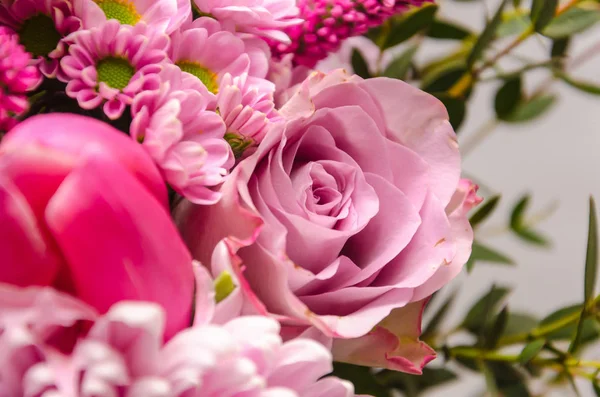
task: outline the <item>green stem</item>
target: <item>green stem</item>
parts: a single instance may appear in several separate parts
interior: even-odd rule
[[[504,346],[521,343],[536,339],[542,338],[554,332],[579,321],[581,314],[580,312],[576,312],[548,324],[535,328],[528,332],[508,336],[500,338],[498,345],[500,346]],[[600,295],[591,302],[589,307],[585,308],[588,313],[592,313],[595,309],[596,305],[600,304]]]

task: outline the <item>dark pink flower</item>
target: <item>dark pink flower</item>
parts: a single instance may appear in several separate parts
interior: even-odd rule
[[[7,27],[0,26],[0,133],[10,130],[17,122],[17,117],[23,114],[28,108],[28,101],[25,93],[36,88],[41,81],[41,75],[35,66],[29,65],[31,57],[18,42],[18,36]]]

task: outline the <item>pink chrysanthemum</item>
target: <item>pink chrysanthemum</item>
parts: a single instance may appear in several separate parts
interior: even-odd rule
[[[196,15],[209,15],[217,19],[226,26],[238,31],[250,33],[270,38],[277,41],[289,43],[291,39],[282,30],[283,28],[299,24],[303,21],[298,18],[298,10],[295,0],[193,0],[193,10]]]
[[[186,19],[190,18],[191,12],[191,5],[189,0],[156,0],[152,1],[142,0],[95,0],[95,4],[97,4],[106,20],[114,19],[118,21],[122,24],[133,26],[139,22],[143,22],[155,29],[163,32],[170,33],[179,28]]]
[[[60,74],[59,61],[65,55],[67,46],[64,40],[66,36],[78,30],[90,28],[102,20],[102,14],[92,0],[15,0],[6,2],[0,2],[0,23],[8,26],[15,30],[19,36],[19,40],[26,50],[32,54],[40,70],[45,76],[53,78]]]
[[[300,15],[304,21],[301,25],[292,26],[284,29],[291,39],[291,43],[279,43],[275,41],[271,43],[273,54],[278,57],[288,53],[294,53],[294,64],[312,67],[320,60],[326,57],[329,53],[337,51],[342,41],[348,37],[362,35],[370,28],[381,25],[386,19],[398,13],[405,11],[410,5],[419,6],[431,0],[298,0]]]
[[[233,156],[228,144],[223,138],[225,133],[225,126],[220,116],[213,111],[207,110],[208,99],[200,93],[202,85],[199,80],[173,65],[165,65],[159,76],[164,83],[156,90],[143,92],[136,97],[131,108],[133,118],[130,129],[132,137],[142,143],[162,170],[165,179],[177,192],[196,204],[213,204],[221,198],[219,193],[209,188],[220,184],[225,176],[233,165]]]
[[[28,106],[28,101],[25,93],[36,88],[41,80],[40,74],[36,67],[29,65],[31,57],[18,42],[18,38],[16,34],[7,27],[0,26],[0,132],[5,132],[11,129],[17,122],[16,118],[27,110]]]
[[[143,302],[119,302],[102,317],[80,301],[47,288],[22,288],[0,284],[0,380],[0,396],[84,396],[107,397],[118,396],[141,397],[248,397],[354,397],[352,383],[332,377],[320,378],[331,371],[331,352],[313,340],[301,339],[282,342],[277,321],[267,317],[249,316],[235,318],[222,325],[211,324],[215,295],[206,289],[207,284],[199,284],[197,290],[197,309],[195,324],[163,344],[165,314],[159,305]]]
[[[262,78],[266,73],[268,62],[267,54],[263,51],[254,47],[252,42],[247,43],[230,31],[222,30],[220,23],[213,19],[205,17],[196,20],[171,36],[170,59],[185,72],[194,76],[203,83],[202,94],[208,97],[213,103],[216,98],[215,94],[219,92],[222,77],[227,73],[236,76],[254,71]]]
[[[69,54],[62,59],[61,66],[68,82],[66,90],[67,95],[76,99],[83,109],[92,109],[104,104],[103,110],[110,119],[116,119],[121,116],[127,105],[130,105],[137,94],[146,90],[156,90],[160,85],[160,80],[157,75],[161,69],[161,65],[167,58],[168,37],[141,22],[133,26],[121,25],[115,20],[109,20],[98,27],[77,32],[71,36],[72,44],[69,48]]]
[[[273,122],[278,122],[283,120],[276,110],[274,104],[273,95],[275,88],[272,83],[261,79],[253,79],[245,74],[234,78],[227,73],[222,80],[223,88],[219,93],[217,101],[217,108],[225,123],[227,131],[225,138],[230,144],[237,159],[241,156],[246,149],[256,146],[261,142]]]

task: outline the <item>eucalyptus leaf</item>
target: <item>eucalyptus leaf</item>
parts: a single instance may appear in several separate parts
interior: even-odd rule
[[[458,132],[459,129],[463,122],[464,121],[467,109],[466,103],[464,98],[459,98],[453,97],[445,93],[434,93],[435,96],[443,103],[447,110],[449,115],[449,120],[454,130]]]
[[[427,326],[421,335],[421,339],[425,340],[435,335],[439,327],[443,322],[447,315],[448,315],[456,297],[456,291],[450,295],[440,307],[433,315]]]
[[[545,345],[546,341],[542,339],[538,339],[531,342],[524,346],[524,347],[520,354],[518,359],[521,364],[525,364],[533,359],[541,352]]]
[[[371,77],[367,64],[363,56],[359,50],[354,49],[352,53],[351,60],[352,66],[354,73],[365,79]]]
[[[509,119],[519,105],[522,100],[522,79],[520,75],[508,80],[500,87],[495,96],[494,106],[497,118],[501,120]]]
[[[367,394],[376,397],[390,397],[390,393],[386,387],[377,380],[371,368],[367,367],[335,362],[333,365],[334,369],[332,374],[340,378],[351,381],[354,385],[356,394]]]
[[[508,307],[504,307],[498,315],[494,321],[492,326],[484,333],[484,347],[488,349],[493,349],[497,347],[498,341],[504,332],[506,327],[509,314]]]
[[[582,5],[578,6],[572,7],[555,18],[543,29],[542,33],[546,36],[555,39],[565,38],[581,32],[592,26],[596,23],[600,21],[600,9],[597,7],[585,7]]]
[[[513,313],[515,312],[509,314],[506,327],[505,328],[503,336],[509,336],[531,332],[530,331],[538,325],[539,321],[537,318],[529,314],[523,313]]]
[[[521,34],[530,28],[531,22],[528,13],[528,9],[515,9],[503,13],[502,18],[502,22],[499,26],[497,30],[497,36],[501,38],[517,35]]]
[[[427,389],[448,383],[457,379],[457,375],[453,372],[444,368],[434,368],[424,367],[422,375],[413,375],[396,371],[386,370],[382,370],[375,375],[378,381],[386,387],[395,389],[401,391],[406,392],[410,389],[417,390],[420,394]]]
[[[437,13],[438,6],[434,4],[427,4],[423,6],[415,9],[406,13],[397,21],[393,24],[392,28],[383,45],[383,49],[393,47],[403,42],[412,37],[419,32],[430,26],[433,22],[436,11]]]
[[[493,212],[497,206],[501,197],[500,195],[496,195],[489,198],[485,199],[483,205],[481,205],[479,209],[471,216],[469,220],[472,228],[474,228],[487,219]]]
[[[554,16],[558,5],[558,0],[533,0],[531,8],[531,19],[534,25],[535,30],[539,32],[550,23]]]
[[[383,73],[383,76],[393,78],[404,80],[411,66],[412,60],[419,46],[414,45],[411,46],[389,64]]]
[[[429,29],[427,35],[432,38],[442,39],[459,40],[463,40],[472,35],[472,33],[466,28],[450,22],[439,20],[434,20]]]
[[[597,281],[598,267],[598,226],[595,200],[590,196],[589,205],[589,219],[588,236],[586,260],[585,270],[584,299],[585,304],[588,304],[594,297],[595,286]]]
[[[597,397],[600,397],[600,380],[597,380],[592,382],[593,391],[594,391]]]
[[[600,85],[598,85],[588,82],[576,79],[569,76],[565,73],[561,72],[556,72],[556,76],[569,85],[581,91],[591,94],[596,95],[600,95]]]
[[[493,40],[496,35],[496,31],[501,23],[502,21],[502,15],[504,8],[508,2],[508,0],[503,0],[500,5],[492,19],[488,23],[483,31],[474,45],[472,50],[467,59],[467,66],[470,70],[476,61],[481,57],[484,51]]]
[[[471,255],[466,265],[468,271],[471,271],[475,263],[480,261],[494,264],[507,265],[515,265],[512,259],[490,247],[484,245],[474,240]]]
[[[504,121],[515,123],[529,122],[540,117],[549,110],[556,101],[556,96],[551,94],[542,94],[519,102],[518,104],[510,115],[504,117]]]
[[[485,326],[490,315],[493,315],[502,302],[507,296],[510,291],[509,288],[493,286],[491,290],[483,296],[472,306],[462,323],[463,327],[474,334],[478,334]]]
[[[447,62],[429,70],[422,78],[421,87],[424,91],[431,93],[439,93],[444,92],[450,89],[467,71],[464,60],[459,60]]]

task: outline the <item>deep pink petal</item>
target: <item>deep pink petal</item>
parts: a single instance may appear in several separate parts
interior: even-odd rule
[[[67,177],[48,205],[45,218],[67,261],[78,296],[104,313],[113,304],[123,299],[147,300],[159,303],[165,308],[168,317],[166,331],[167,338],[190,323],[194,279],[191,258],[171,221],[168,213],[154,197],[124,168],[103,153],[87,153],[84,162]]]

